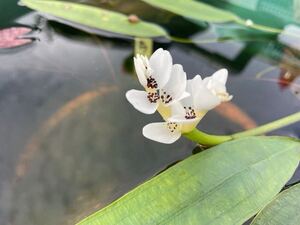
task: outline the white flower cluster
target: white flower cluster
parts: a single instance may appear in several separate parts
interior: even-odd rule
[[[143,135],[152,140],[168,144],[172,143],[179,139],[182,133],[187,133],[193,130],[206,113],[221,103],[232,99],[232,96],[227,93],[226,84],[228,73],[226,69],[219,70],[209,77],[202,79],[200,75],[196,75],[193,79],[188,80],[182,66],[178,64],[173,64],[171,56],[169,52],[160,48],[153,53],[150,59],[141,55],[137,55],[134,59],[134,65],[140,83],[144,87],[145,91],[135,90],[129,90],[126,94],[127,100],[138,110],[146,114],[152,114],[157,110],[166,122],[159,122],[146,125],[143,129]]]

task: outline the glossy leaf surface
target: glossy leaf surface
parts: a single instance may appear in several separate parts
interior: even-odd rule
[[[299,160],[299,143],[290,139],[273,137],[249,137],[221,144],[208,150],[192,156],[170,168],[164,172],[138,187],[103,209],[86,218],[78,224],[83,225],[117,224],[121,225],[158,224],[187,225],[198,224],[202,225],[215,224],[230,225],[241,224],[255,214],[271,200],[277,194],[292,175],[297,167]]]
[[[92,6],[70,2],[50,0],[22,0],[22,3],[26,6],[37,11],[57,17],[63,19],[67,21],[76,23],[93,28],[100,29],[106,31],[125,35],[143,37],[153,37],[166,36],[167,34],[164,29],[157,25],[152,23],[144,22],[135,17],[128,17],[123,14],[107,10]]]
[[[269,204],[261,211],[251,224],[252,225],[295,225],[300,223],[300,183],[288,189],[281,193]]]
[[[238,17],[232,13],[228,11],[219,9],[217,8],[201,2],[199,2],[192,0],[179,0],[175,1],[171,0],[163,0],[165,1],[157,0],[141,0],[156,7],[164,9],[180,15],[186,17],[197,20],[203,20],[209,22],[218,22],[216,23],[230,22],[234,21],[238,19]]]

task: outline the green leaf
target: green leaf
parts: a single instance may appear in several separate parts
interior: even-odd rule
[[[254,29],[266,32],[273,33],[277,34],[282,32],[282,29],[278,29],[273,27],[267,26],[260,24],[256,24],[252,22],[246,20],[242,18],[230,11],[218,8],[202,2],[198,2],[194,0],[179,0],[175,1],[171,0],[141,0],[159,8],[164,9],[193,20],[199,20],[216,23],[234,22],[243,26]]]
[[[240,224],[255,214],[277,194],[292,175],[297,167],[299,160],[299,143],[288,138],[268,137],[249,137],[227,142],[190,157],[136,188],[108,206],[83,220],[77,225],[98,225],[107,224],[130,225],[151,224],[190,225],[197,224],[201,225],[212,224],[232,225]]]
[[[51,0],[21,0],[24,5],[32,9],[64,19],[68,21],[77,23],[93,28],[95,28],[115,33],[127,35],[131,36],[146,37],[152,37],[167,36],[166,31],[159,26],[155,24],[144,22],[140,20],[137,22],[130,22],[127,16],[123,14],[87,5],[61,1]]]
[[[269,204],[258,214],[251,224],[252,225],[295,225],[300,223],[300,184],[298,184],[286,190],[281,193]]]
[[[176,0],[178,1],[170,0],[141,0],[156,7],[161,8],[179,15],[196,20],[203,20],[209,22],[214,22],[218,23],[229,22],[235,21],[240,19],[236,16],[236,15],[228,11],[219,9],[210,5],[192,0]]]

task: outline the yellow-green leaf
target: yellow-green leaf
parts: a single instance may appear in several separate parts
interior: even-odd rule
[[[201,20],[209,22],[223,23],[224,22],[230,22],[235,21],[240,19],[234,14],[229,11],[223,10],[217,8],[201,2],[198,2],[194,0],[175,0],[177,1],[171,0],[141,0],[156,7],[158,7],[172,12],[179,15],[189,18],[197,20]]]
[[[227,142],[190,157],[136,188],[105,208],[95,213],[78,223],[78,225],[109,225],[113,224],[122,225],[152,225],[156,224],[171,225],[207,225],[211,224],[234,225],[241,224],[255,214],[268,203],[277,194],[292,175],[297,167],[299,160],[299,142],[287,138],[269,137],[249,137]]]
[[[69,2],[52,0],[21,0],[22,4],[30,8],[46,14],[48,14],[72,22],[87,26],[93,28],[104,30],[110,32],[126,35],[132,36],[145,37],[152,37],[167,36],[166,30],[155,24],[142,21],[135,18],[131,20],[126,15],[92,6],[81,4]]]

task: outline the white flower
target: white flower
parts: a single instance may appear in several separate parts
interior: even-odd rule
[[[205,86],[218,98],[220,102],[224,102],[229,101],[231,100],[233,96],[228,94],[227,90],[226,89],[226,84],[228,76],[228,72],[227,69],[221,69],[217,71],[214,74],[209,77],[204,78],[203,83],[204,81]]]
[[[152,140],[168,144],[172,143],[179,139],[182,133],[187,133],[193,130],[208,111],[212,109],[224,101],[229,101],[232,97],[227,93],[225,84],[226,84],[228,73],[226,69],[221,69],[211,76],[206,78],[203,81],[199,74],[192,79],[187,81],[187,92],[190,93],[190,96],[172,105],[170,117],[166,119],[166,122],[154,123],[146,125],[143,129],[143,135]]]
[[[209,77],[202,79],[200,75],[196,75],[193,79],[187,81],[186,74],[181,65],[177,64],[173,65],[171,56],[169,52],[162,49],[157,49],[149,59],[144,56],[138,55],[134,59],[135,69],[140,83],[144,87],[145,91],[135,90],[130,90],[126,93],[126,97],[131,104],[138,110],[147,114],[152,114],[157,110],[166,122],[150,123],[143,128],[143,135],[148,138],[156,141],[169,144],[174,142],[180,138],[181,134],[191,132],[197,125],[206,113],[218,105],[222,102],[231,100],[232,96],[227,93],[226,85],[228,74],[226,69],[219,70]]]
[[[186,83],[186,74],[183,70],[182,66],[178,64],[172,65],[172,58],[169,52],[160,48],[153,53],[149,60],[144,56],[139,55],[134,58],[134,63],[136,72],[140,83],[145,89],[145,91],[135,90],[130,90],[126,93],[126,97],[131,104],[138,110],[146,114],[151,114],[155,112],[161,104],[161,109],[162,109],[187,96],[187,93],[185,93]]]

